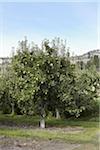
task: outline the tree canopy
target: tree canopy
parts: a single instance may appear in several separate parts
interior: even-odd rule
[[[42,123],[45,123],[44,120],[48,113],[52,111],[52,115],[59,114],[59,116],[63,116],[67,113],[74,116],[78,117],[84,112],[88,110],[93,110],[93,106],[97,96],[98,96],[98,90],[100,87],[100,77],[98,73],[94,70],[88,69],[82,70],[76,67],[75,64],[71,64],[69,55],[69,51],[67,51],[66,46],[58,39],[53,40],[51,43],[47,40],[42,41],[42,47],[40,48],[36,45],[29,46],[27,39],[23,40],[25,41],[19,42],[19,46],[15,55],[13,55],[12,60],[7,71],[3,74],[0,74],[0,105],[3,112],[5,107],[9,109],[6,110],[7,113],[13,112],[11,113],[18,113],[30,115],[35,114],[33,115],[39,114],[41,117]]]

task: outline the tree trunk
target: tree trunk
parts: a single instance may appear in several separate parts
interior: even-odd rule
[[[44,129],[46,127],[45,122],[45,118],[41,118],[40,123],[40,128]]]
[[[41,114],[40,124],[40,128],[44,129],[46,127],[45,120],[45,111],[46,110],[42,109]]]
[[[14,110],[14,103],[11,103],[12,110],[11,115],[14,115],[15,111]]]
[[[56,119],[60,119],[60,114],[58,109],[56,109]]]

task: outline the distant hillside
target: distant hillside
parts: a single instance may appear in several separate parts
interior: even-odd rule
[[[93,50],[86,53],[82,55],[72,57],[71,60],[71,61],[75,63],[80,61],[84,61],[82,62],[87,63],[87,61],[88,61],[96,55],[97,56],[100,58],[100,49],[95,49],[97,50]]]

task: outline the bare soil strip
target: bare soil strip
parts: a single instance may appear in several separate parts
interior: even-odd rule
[[[46,141],[41,140],[37,139],[39,140],[33,139],[25,139],[15,138],[11,138],[3,136],[1,136],[0,139],[0,150],[74,150],[76,148],[80,147],[81,144],[74,144],[66,143],[62,141],[58,140],[57,141],[55,140],[44,140]]]

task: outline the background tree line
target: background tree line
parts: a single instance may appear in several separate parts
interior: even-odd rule
[[[78,69],[79,67],[82,71],[82,69],[87,69],[92,68],[90,69],[95,68],[96,71],[100,72],[100,59],[98,55],[95,55],[90,58],[89,56],[90,61],[89,59],[86,63],[83,61],[82,60],[77,62]]]
[[[99,114],[99,103],[97,99],[99,95],[98,91],[100,87],[100,76],[98,72],[90,65],[85,69],[83,70],[77,67],[78,66],[70,62],[69,52],[66,48],[66,42],[59,39],[61,38],[57,38],[49,42],[49,40],[44,40],[40,49],[36,44],[29,45],[27,39],[23,41],[19,42],[19,46],[17,50],[16,54],[13,55],[11,62],[4,74],[0,74],[0,106],[2,113],[12,113],[12,115],[17,114],[35,115],[39,115],[41,119],[40,125],[43,129],[45,126],[45,118],[50,115],[57,118],[64,117],[69,117],[73,116],[78,117],[85,116],[90,113],[91,114]]]

